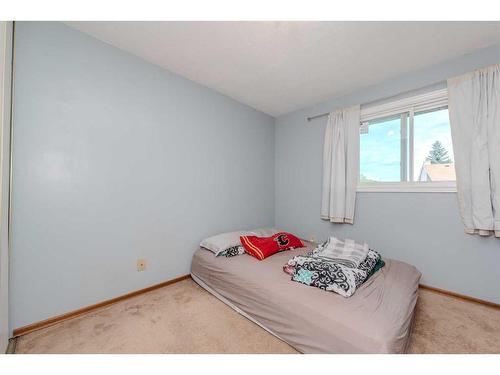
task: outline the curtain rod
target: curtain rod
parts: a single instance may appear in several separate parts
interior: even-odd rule
[[[327,113],[324,113],[310,117],[307,117],[307,121],[309,121],[319,118],[324,117],[329,115],[329,112],[325,112]]]

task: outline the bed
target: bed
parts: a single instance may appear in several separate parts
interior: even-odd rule
[[[246,254],[229,258],[223,257],[215,257],[213,253],[202,248],[196,251],[192,260],[191,275],[198,284],[240,313],[290,345],[302,353],[404,353],[408,345],[412,327],[415,307],[418,296],[418,286],[421,274],[414,266],[398,261],[384,258],[386,265],[361,286],[352,297],[348,298],[299,283],[291,281],[289,276],[283,272],[282,267],[291,257],[310,251],[313,247],[311,243],[304,242],[307,247],[282,252],[260,261]]]

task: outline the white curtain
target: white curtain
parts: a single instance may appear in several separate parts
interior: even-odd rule
[[[360,105],[338,110],[330,113],[325,133],[324,148],[321,218],[336,223],[353,223],[354,218],[356,191],[359,172],[359,139],[360,117]]]
[[[500,63],[493,66],[450,79],[448,81],[449,111],[455,160],[457,183],[457,193],[461,216],[465,226],[465,231],[470,234],[490,235],[494,232],[496,237],[500,237]]]

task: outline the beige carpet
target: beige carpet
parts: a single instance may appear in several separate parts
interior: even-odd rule
[[[294,349],[228,307],[189,279],[116,304],[103,309],[20,337],[17,342],[16,353],[297,353]],[[416,323],[409,349],[409,353],[500,353],[500,310],[445,296],[422,289],[417,307]]]

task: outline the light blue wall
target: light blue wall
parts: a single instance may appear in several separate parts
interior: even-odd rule
[[[463,230],[454,193],[358,193],[355,225],[330,224],[319,218],[321,193],[323,138],[326,122],[325,118],[308,123],[306,117],[329,111],[342,106],[367,103],[428,86],[444,87],[446,78],[481,67],[500,62],[500,46],[495,46],[397,78],[309,108],[281,116],[275,121],[275,168],[276,172],[275,209],[275,225],[308,238],[313,234],[319,239],[334,235],[367,242],[385,256],[415,264],[423,274],[422,283],[494,302],[500,303],[500,239],[466,235]]]
[[[273,225],[274,211],[274,119],[266,115],[61,24],[16,22],[13,169],[13,233],[10,294],[11,328],[15,328],[189,273],[191,257],[201,239],[218,232]],[[147,258],[147,270],[139,273],[135,270],[137,258]]]

